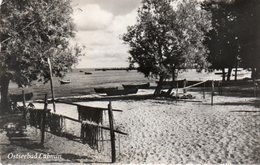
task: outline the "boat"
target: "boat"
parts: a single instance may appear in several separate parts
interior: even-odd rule
[[[237,73],[237,76],[245,76],[247,74],[245,73]],[[236,76],[236,74],[232,74],[232,76]]]
[[[59,80],[61,85],[68,84],[72,81],[70,80]]]
[[[144,84],[132,84],[126,85],[124,84],[122,85],[124,89],[138,88],[139,89],[146,89],[150,87],[150,83],[146,83]]]
[[[16,102],[24,101],[23,100],[23,94],[10,94],[10,97],[11,101]],[[24,94],[25,100],[25,101],[30,100],[33,98],[33,94],[31,91],[30,93],[26,93]]]
[[[89,75],[93,73],[90,72],[85,72],[85,75]]]
[[[82,70],[78,71],[81,72],[85,72]]]
[[[99,88],[94,88],[94,91],[97,93],[106,93],[106,91],[111,90],[116,90],[119,88],[117,87],[110,87],[106,88],[103,87]]]
[[[213,74],[218,75],[223,75],[223,72],[216,72]],[[227,72],[224,72],[224,74],[227,74]]]
[[[138,92],[138,88],[132,88],[130,89],[122,89],[110,90],[106,90],[106,94],[109,96],[116,96],[121,95],[136,94]]]

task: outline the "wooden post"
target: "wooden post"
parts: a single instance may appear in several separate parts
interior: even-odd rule
[[[220,81],[218,81],[218,93],[220,96]]]
[[[23,117],[25,121],[25,126],[24,124],[25,128],[27,128],[27,124],[26,121],[27,123],[26,116],[26,109],[25,96],[25,92],[26,91],[22,90],[23,102],[22,100],[23,104]]]
[[[108,105],[108,109],[109,121],[110,129],[111,145],[111,151],[112,159],[112,163],[115,163],[116,159],[116,155],[115,142],[115,135],[114,131],[113,118],[112,108],[111,101],[110,101]]]
[[[45,135],[45,131],[46,117],[48,103],[47,98],[47,94],[45,94],[45,99],[44,108],[42,113],[43,117],[42,115],[41,131],[41,145],[45,144],[44,143]]]
[[[203,85],[203,99],[205,99],[205,83],[207,82],[204,82]]]
[[[25,100],[25,92],[26,91],[22,90],[23,101],[23,105],[24,111],[26,107]]]
[[[258,90],[258,83],[254,83],[254,97],[257,97],[258,93],[257,94]]]
[[[47,60],[49,66],[50,76],[50,82],[51,88],[52,98],[53,108],[54,112],[56,112],[56,108],[54,98],[55,98],[54,93],[53,85],[52,76],[52,68],[51,63],[49,57]]]
[[[258,97],[258,83],[256,83],[256,97]]]
[[[184,81],[183,93],[186,93],[187,92],[186,87],[186,78]]]
[[[212,85],[211,98],[211,106],[213,106],[213,102],[214,92],[214,81],[212,79]]]
[[[222,95],[222,83],[223,82],[219,81],[219,87],[218,85],[219,91],[219,95]]]
[[[223,93],[223,83],[222,80],[220,86],[221,84],[221,89],[220,87],[221,91],[221,96]]]
[[[178,100],[178,81],[177,83],[176,96],[176,104]]]

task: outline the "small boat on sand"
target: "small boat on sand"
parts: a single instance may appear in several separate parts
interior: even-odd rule
[[[61,85],[68,84],[72,81],[70,80],[59,80]]]
[[[109,96],[113,96],[124,95],[132,94],[136,94],[138,90],[138,88],[133,88],[129,89],[124,89],[110,90],[106,90],[106,94]]]
[[[119,88],[117,87],[112,87],[104,88],[106,87],[102,87],[100,88],[94,88],[94,91],[97,93],[106,93],[106,91],[111,90],[116,90]]]
[[[85,72],[85,75],[91,75],[93,73],[89,72]]]
[[[218,75],[222,75],[223,73],[223,72],[216,72],[213,74]],[[224,72],[225,73],[223,74],[227,74],[227,72]]]
[[[150,83],[146,83],[144,84],[132,84],[126,85],[124,84],[122,85],[124,89],[138,88],[139,89],[146,89],[150,87]]]

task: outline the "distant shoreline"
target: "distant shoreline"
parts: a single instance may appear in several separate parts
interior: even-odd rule
[[[130,68],[126,67],[128,68],[96,68],[95,71],[101,71],[114,70],[137,70],[137,68]]]
[[[127,70],[125,71],[133,70],[137,70],[137,68],[122,67],[117,67],[119,68],[115,67],[112,67],[108,68],[73,68],[73,70],[85,70],[100,71],[106,71],[121,70]]]

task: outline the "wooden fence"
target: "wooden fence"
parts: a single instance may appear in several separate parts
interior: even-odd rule
[[[111,152],[112,163],[116,162],[116,158],[115,133],[123,135],[127,135],[127,133],[114,129],[114,125],[113,120],[114,122],[112,104],[110,101],[107,108],[99,108],[79,105],[74,103],[67,103],[72,104],[77,106],[78,111],[79,115],[78,119],[72,118],[67,116],[61,115],[55,113],[51,113],[47,108],[48,106],[47,95],[45,95],[44,108],[43,110],[37,109],[32,108],[28,109],[29,115],[29,121],[30,125],[35,127],[41,130],[41,144],[44,145],[45,137],[45,131],[55,135],[65,137],[71,140],[79,142],[85,144],[87,143],[90,147],[94,149],[98,149],[98,141],[101,140],[102,130],[107,130],[110,132]],[[80,129],[80,135],[76,135],[63,130],[65,120],[73,121],[81,125],[79,129]],[[107,111],[108,113],[109,127],[103,125],[103,111]],[[117,111],[122,111],[120,110],[114,110]]]

